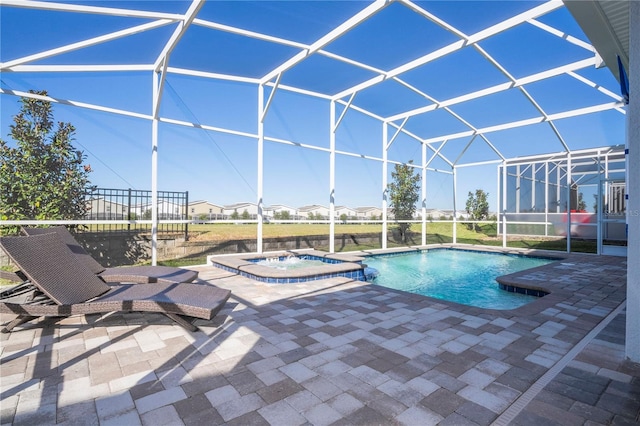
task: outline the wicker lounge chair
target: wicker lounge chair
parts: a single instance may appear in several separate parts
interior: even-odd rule
[[[65,226],[55,226],[47,228],[31,228],[23,227],[22,229],[25,234],[31,236],[55,232],[60,236],[61,240],[65,242],[77,258],[87,265],[93,272],[103,278],[104,281],[108,282],[155,283],[164,283],[191,282],[197,278],[199,272],[186,269],[174,267],[156,266],[130,266],[109,268],[105,268],[100,264],[84,249],[67,229]]]
[[[0,245],[29,280],[0,296],[0,312],[19,315],[16,319],[7,324],[2,332],[10,332],[15,326],[39,317],[51,316],[55,317],[82,314],[114,312],[121,311],[157,312],[162,313],[189,330],[196,331],[197,327],[191,322],[197,318],[211,320],[225,304],[230,295],[231,291],[204,284],[179,283],[150,285],[131,284],[111,285],[104,282],[74,256],[69,251],[64,243],[56,233],[25,237],[0,237]]]

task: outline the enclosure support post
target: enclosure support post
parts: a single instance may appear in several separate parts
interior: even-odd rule
[[[502,244],[503,248],[507,248],[507,220],[506,216],[507,208],[507,167],[506,163],[503,163],[502,170],[502,177],[503,175],[502,182],[503,187],[502,190]]]
[[[500,225],[500,216],[501,208],[500,210],[501,198],[501,186],[502,166],[498,164],[497,168],[496,185],[496,234],[499,235],[501,234]]]
[[[601,206],[602,192],[602,187],[604,182],[602,178],[601,167],[601,158],[600,151],[598,151],[598,185],[596,195],[598,201],[596,203],[596,215],[597,233],[596,237],[597,247],[597,253],[598,255],[602,254],[603,242],[603,230],[602,226],[603,214],[603,206]]]
[[[570,151],[567,155],[567,171],[566,175],[567,193],[567,210],[566,214],[567,222],[566,230],[567,242],[567,247],[566,251],[569,252],[571,251],[571,222],[572,220],[571,213],[571,156]]]
[[[605,191],[603,195],[603,212],[605,206],[609,206],[609,199],[608,194],[609,196],[609,191]],[[608,180],[609,178],[609,168],[608,157],[609,156],[605,157],[605,179]],[[625,164],[625,172],[628,168],[628,164]]]
[[[427,157],[427,147],[426,143],[421,143],[422,155],[422,185],[421,192],[422,204],[421,202],[422,207],[421,212],[422,210],[422,244],[423,246],[427,244],[427,226],[426,203],[426,199],[427,191],[426,187],[427,179],[427,169],[426,165]]]
[[[532,212],[536,212],[536,204],[535,200],[536,194],[536,168],[535,163],[532,163],[531,166],[532,175],[531,190],[531,210]]]
[[[516,213],[520,213],[520,206],[521,184],[521,171],[520,164],[519,164],[517,165],[516,166],[516,190],[515,207],[515,211]]]
[[[560,204],[561,196],[561,170],[560,163],[558,163],[556,167],[556,213],[561,213],[560,208],[561,208]]]
[[[629,5],[630,37],[629,44],[630,48],[629,73],[629,103],[626,116],[627,126],[626,152],[627,176],[626,196],[627,200],[626,213],[628,236],[627,259],[640,259],[640,114],[640,2],[631,1]],[[626,356],[633,362],[640,363],[640,264],[636,261],[628,261],[627,266],[627,303],[626,326]]]
[[[336,139],[336,134],[335,134],[337,126],[336,119],[336,103],[332,100],[330,104],[330,146],[329,165],[330,169],[329,174],[329,189],[330,193],[329,208],[330,223],[329,242],[329,252],[334,254],[335,250],[335,167],[336,153],[335,149]],[[346,112],[347,107],[345,107]]]
[[[264,85],[260,84],[258,87],[258,130],[257,153],[257,239],[256,243],[257,247],[257,253],[263,253],[263,192],[264,140],[264,120],[265,116],[264,95]]]
[[[545,169],[544,196],[545,201],[544,202],[544,209],[545,231],[545,236],[548,236],[548,225],[549,203],[549,199],[548,201],[549,193],[549,163],[545,161]]]
[[[456,244],[457,242],[457,213],[456,209],[457,187],[457,178],[456,167],[454,166],[452,167],[453,185],[453,225],[452,223],[453,229],[452,233],[453,237],[453,243]]]
[[[388,194],[387,183],[387,172],[388,174],[387,152],[388,124],[383,121],[382,136],[382,206],[382,234],[381,249],[387,249],[387,222],[388,218],[387,209],[387,198]]]
[[[153,266],[157,265],[157,243],[158,221],[158,188],[157,184],[158,164],[158,131],[159,123],[157,111],[158,109],[157,103],[159,102],[159,73],[153,72],[153,112],[154,110],[152,125],[152,157],[151,172],[152,176],[151,189],[152,212],[151,217],[152,221],[151,232],[151,262]]]

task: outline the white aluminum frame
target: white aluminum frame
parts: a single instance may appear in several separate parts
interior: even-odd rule
[[[381,193],[383,246],[386,247],[388,218],[387,213],[388,202],[386,190],[389,164],[401,164],[388,158],[388,149],[401,133],[421,143],[422,164],[414,166],[421,169],[422,243],[426,244],[427,171],[452,174],[453,182],[454,217],[453,230],[455,239],[457,181],[456,168],[501,162],[502,172],[506,174],[506,158],[489,139],[489,133],[546,122],[555,134],[565,155],[571,150],[553,122],[558,120],[611,109],[625,113],[621,97],[580,75],[576,71],[600,63],[601,59],[591,45],[538,20],[541,17],[562,7],[562,2],[552,0],[470,35],[453,26],[409,0],[395,1],[454,35],[457,41],[390,70],[383,70],[326,50],[327,46],[391,4],[395,0],[376,0],[310,45],[198,18],[198,13],[205,3],[201,0],[193,0],[185,14],[178,14],[39,1],[3,0],[2,6],[151,19],[150,22],[0,63],[1,72],[113,72],[128,71],[151,72],[153,88],[150,115],[52,97],[39,97],[50,101],[152,121],[151,142],[152,185],[153,199],[157,204],[158,127],[160,122],[253,138],[257,141],[257,158],[258,251],[262,251],[263,184],[265,142],[286,144],[329,153],[330,252],[334,252],[335,217],[335,173],[336,155],[354,156],[381,162],[383,187]],[[159,115],[165,81],[168,74],[187,75],[202,78],[251,84],[256,85],[258,114],[257,133],[189,122]],[[191,25],[296,48],[300,51],[269,71],[261,78],[251,78],[178,68],[169,66],[171,53]],[[519,25],[529,25],[560,38],[591,53],[592,57],[516,79],[508,70],[478,44]],[[507,78],[508,82],[444,100],[438,100],[403,80],[402,74],[462,49],[470,45]],[[328,149],[297,141],[290,141],[267,136],[264,121],[274,97],[279,89],[327,100],[330,111],[330,145]],[[37,65],[35,61],[158,28],[174,24],[174,30],[153,64],[125,65]],[[282,75],[314,53],[378,74],[339,93],[326,94],[281,84]],[[538,117],[479,128],[454,112],[450,107],[464,102],[512,89],[517,88],[539,113]],[[612,102],[551,114],[545,112],[527,90],[525,85],[566,74],[612,98]],[[380,158],[336,149],[336,132],[350,109],[380,120],[382,128],[382,145]],[[424,106],[386,117],[379,116],[356,105],[356,94],[389,78],[425,99]],[[470,130],[421,139],[404,127],[409,119],[441,108]],[[499,159],[472,163],[460,163],[464,153],[480,137]],[[441,152],[449,140],[470,138],[455,160],[451,160]],[[450,171],[428,167],[436,157],[450,166]],[[0,94],[35,98],[39,96],[0,88]],[[157,227],[153,226],[152,263],[156,264]],[[265,104],[264,91],[267,86],[272,89]],[[336,118],[337,103],[344,105],[341,114]],[[503,214],[503,228],[506,232],[506,219]],[[569,170],[565,176],[568,182],[571,175]],[[390,127],[394,133],[389,140]],[[503,212],[507,199],[503,199]],[[154,225],[159,221],[153,216]]]

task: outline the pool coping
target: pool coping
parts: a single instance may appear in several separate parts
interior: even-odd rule
[[[365,258],[349,254],[333,254],[312,249],[302,249],[300,250],[287,250],[271,252],[238,254],[231,255],[211,256],[207,257],[207,264],[262,282],[277,284],[294,283],[337,277],[343,277],[355,279],[363,279],[366,265],[362,263]],[[293,270],[282,270],[258,264],[251,260],[291,256],[312,256],[337,262]]]

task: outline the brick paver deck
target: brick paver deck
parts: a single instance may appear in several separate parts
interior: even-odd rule
[[[524,307],[509,311],[493,311],[453,304],[342,278],[295,284],[263,284],[210,267],[199,267],[201,278],[209,283],[233,290],[225,309],[211,322],[200,321],[201,332],[190,333],[158,314],[117,314],[49,320],[28,324],[2,336],[1,363],[1,423],[20,425],[52,424],[149,425],[169,424],[288,425],[425,425],[556,424],[561,425],[636,424],[640,422],[640,365],[624,360],[624,313],[626,260],[619,257],[572,255],[566,260],[509,277],[510,281],[550,289],[553,293]],[[3,314],[3,323],[12,318]]]

